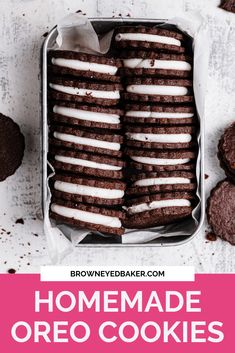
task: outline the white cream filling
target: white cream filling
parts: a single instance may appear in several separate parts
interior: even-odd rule
[[[67,142],[76,143],[74,144],[88,145],[94,147],[108,149],[116,151],[119,151],[121,147],[120,143],[110,142],[108,141],[98,140],[90,138],[82,137],[68,134],[64,133],[57,132],[55,131],[53,135],[54,135],[54,137],[60,140]]]
[[[155,178],[149,178],[138,180],[132,185],[137,186],[142,186],[140,187],[159,185],[163,185],[182,184],[188,184],[190,183],[190,179],[182,177],[159,177]]]
[[[49,84],[51,88],[60,92],[73,95],[84,96],[89,96],[94,98],[111,99],[118,99],[120,98],[120,94],[118,90],[110,91],[95,90],[89,89],[84,89],[76,87],[66,86],[51,83]]]
[[[174,159],[156,158],[147,157],[131,156],[130,158],[135,161],[139,163],[149,164],[156,165],[170,165],[185,164],[189,162],[191,160],[188,158]]]
[[[55,204],[52,204],[51,207],[52,212],[62,216],[80,221],[90,223],[97,224],[109,227],[117,228],[121,228],[121,222],[118,217],[113,217],[95,213],[67,207]]]
[[[54,113],[56,113],[64,116],[82,120],[104,123],[113,124],[119,124],[120,122],[120,116],[117,114],[113,114],[97,112],[82,110],[83,109],[78,109],[66,107],[55,105],[53,108]]]
[[[145,41],[159,43],[170,45],[172,45],[181,46],[181,42],[175,38],[164,36],[154,34],[140,33],[119,33],[115,36],[115,40],[118,41],[126,40],[135,41]]]
[[[187,143],[191,141],[193,137],[189,134],[154,134],[134,133],[126,133],[126,135],[129,139],[139,141],[145,142],[162,143]]]
[[[187,94],[188,93],[188,89],[186,87],[176,86],[156,85],[138,85],[132,84],[134,85],[128,85],[126,88],[127,92],[138,94],[157,95],[166,95],[179,96],[183,96]]]
[[[141,111],[127,111],[125,114],[125,116],[145,118],[154,118],[165,119],[163,118],[172,119],[180,119],[190,118],[194,116],[194,114],[193,113],[189,113],[165,112],[159,112]]]
[[[77,184],[67,182],[59,181],[57,180],[54,184],[54,188],[57,190],[67,193],[95,197],[110,199],[116,199],[121,198],[125,195],[123,190],[113,189],[107,189],[103,188]]]
[[[91,71],[104,74],[115,75],[117,71],[118,68],[115,66],[104,64],[95,63],[87,62],[79,60],[68,59],[60,58],[52,58],[52,64],[63,67],[66,67],[72,69],[84,71]]]
[[[90,168],[106,170],[119,171],[123,168],[121,167],[112,165],[101,163],[96,162],[83,159],[76,158],[58,155],[55,155],[55,160],[60,162],[69,164],[81,166]]]
[[[169,60],[147,59],[135,58],[130,58],[132,59],[124,59],[123,62],[124,63],[124,67],[134,69],[134,68],[155,69],[175,70],[190,71],[191,69],[191,65],[187,62],[183,61]]]
[[[168,207],[189,207],[191,206],[191,202],[189,200],[183,199],[172,199],[168,200],[163,200],[155,201],[148,203],[144,203],[132,206],[127,208],[129,214],[134,214],[142,212],[149,211],[156,209]]]

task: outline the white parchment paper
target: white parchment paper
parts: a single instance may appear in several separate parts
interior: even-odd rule
[[[200,221],[202,196],[201,192],[203,188],[201,174],[203,172],[202,168],[201,158],[203,158],[201,147],[203,144],[203,120],[204,114],[209,52],[208,53],[209,44],[208,31],[203,19],[198,13],[186,18],[174,18],[158,25],[167,28],[172,25],[174,25],[187,34],[190,38],[194,54],[194,91],[196,104],[200,126],[200,130],[197,137],[199,146],[199,151],[196,168],[197,181],[198,183],[197,194],[199,201],[192,214],[192,218],[175,224],[143,230],[130,230],[126,231],[119,241],[124,244],[136,244],[147,243],[161,237],[167,238],[181,236],[191,236],[196,230]],[[54,44],[49,49],[57,49],[72,50],[90,53],[103,54],[107,52],[110,46],[113,30],[98,36],[94,29],[90,20],[85,17],[78,14],[73,14],[64,18],[57,26],[58,35]],[[44,219],[44,230],[48,240],[48,244],[49,252],[54,263],[58,263],[65,256],[69,253],[76,250],[76,246],[91,232],[88,230],[74,228],[64,225],[57,224],[49,218],[49,208],[51,196],[49,185],[48,188]],[[51,174],[48,179],[55,173],[50,165],[51,170]],[[121,18],[118,23],[114,22],[113,27],[120,24]],[[99,233],[97,234],[105,238],[111,238]],[[107,239],[107,243],[110,244],[110,239]]]

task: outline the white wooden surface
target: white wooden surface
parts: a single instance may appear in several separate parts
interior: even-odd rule
[[[219,167],[216,155],[217,141],[225,126],[235,119],[235,16],[216,8],[220,1],[214,0],[138,0],[60,0],[0,0],[0,111],[16,120],[20,125],[26,137],[26,150],[23,164],[16,174],[0,184],[0,272],[7,272],[11,267],[18,272],[38,272],[40,265],[50,263],[46,248],[46,243],[42,228],[42,223],[37,217],[40,213],[40,199],[41,195],[40,182],[40,75],[39,63],[40,48],[44,38],[43,34],[55,25],[59,19],[71,12],[80,10],[89,16],[122,16],[162,18],[170,18],[176,16],[186,16],[191,11],[201,11],[206,18],[211,36],[210,49],[210,65],[207,91],[205,124],[206,128],[206,173],[210,176],[206,181],[206,196],[214,184],[225,176]],[[105,264],[150,265],[195,265],[197,272],[233,272],[235,268],[235,247],[219,240],[215,242],[207,242],[205,238],[205,229],[192,241],[182,246],[166,248],[86,249],[77,250],[75,254],[64,259],[62,264],[93,265]],[[24,225],[14,223],[19,218],[23,218]]]

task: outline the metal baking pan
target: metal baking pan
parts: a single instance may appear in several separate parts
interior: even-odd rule
[[[195,231],[191,235],[183,236],[172,236],[157,238],[147,243],[137,244],[123,244],[112,238],[108,238],[99,236],[87,236],[84,241],[79,244],[79,247],[152,247],[180,245],[185,243],[192,239],[201,229],[204,221],[205,209],[204,173],[204,126],[203,121],[199,118],[200,132],[200,138],[199,143],[200,155],[199,153],[200,175],[199,192],[201,200],[201,206],[199,211],[200,215],[198,225]],[[42,209],[44,214],[46,207],[46,202],[48,195],[47,187],[48,167],[47,157],[48,149],[48,122],[47,117],[48,113],[47,100],[47,53],[48,47],[52,47],[55,42],[58,32],[55,26],[49,33],[44,42],[42,48],[42,58],[41,62],[42,76],[42,124],[41,128],[42,134]],[[120,25],[156,25],[164,22],[163,20],[130,18],[90,18],[91,21],[97,33],[105,33]]]

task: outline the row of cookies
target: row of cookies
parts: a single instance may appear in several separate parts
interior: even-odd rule
[[[123,97],[125,101],[124,127],[125,131],[125,153],[128,158],[129,182],[126,191],[126,200],[125,204],[127,213],[124,223],[126,228],[144,228],[172,223],[190,215],[192,211],[192,204],[195,197],[196,181],[195,172],[196,148],[195,110],[192,104],[193,100],[192,79],[192,58],[185,54],[184,38],[181,33],[160,28],[138,27],[122,27],[115,37],[117,47],[126,49],[119,54],[123,62],[121,73],[125,87]]]
[[[124,231],[121,220],[123,216],[122,208],[125,185],[123,178],[123,168],[125,163],[122,158],[122,151],[123,137],[121,131],[121,123],[120,119],[122,112],[117,105],[119,103],[121,86],[118,71],[121,61],[117,59],[75,52],[58,50],[49,52],[49,69],[50,75],[49,79],[50,111],[50,157],[56,172],[51,181],[52,198],[51,211],[51,217],[58,221],[82,228],[87,228],[97,232],[121,235]]]

